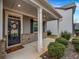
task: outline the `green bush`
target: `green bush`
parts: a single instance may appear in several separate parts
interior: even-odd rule
[[[71,38],[71,34],[65,31],[66,32],[61,32],[61,37],[62,37],[68,40]]]
[[[76,51],[77,52],[79,53],[79,37],[76,37],[72,39],[72,44],[73,44]]]
[[[79,44],[74,44],[74,47],[77,53],[78,52],[79,54]]]
[[[68,44],[68,40],[67,40],[63,38],[57,38],[56,41],[57,42],[65,45],[66,47]]]
[[[48,53],[51,57],[55,57],[59,58],[63,56],[64,55],[65,47],[63,44],[55,42],[51,42],[48,46]]]
[[[75,29],[75,32],[79,32],[79,29]]]
[[[79,37],[74,37],[72,40],[72,44],[79,44]]]
[[[51,31],[47,31],[47,34],[48,36],[52,34]]]
[[[73,39],[72,42],[74,44],[79,44],[79,39]]]

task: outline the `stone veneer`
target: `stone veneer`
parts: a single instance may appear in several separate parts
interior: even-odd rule
[[[6,54],[5,49],[5,41],[4,40],[0,40],[0,59],[5,59]]]
[[[25,34],[21,35],[22,37],[21,36],[22,41],[22,45],[24,45],[31,42],[39,40],[38,39],[38,34],[36,33],[32,33],[30,34]],[[47,33],[43,33],[43,39],[47,37]]]

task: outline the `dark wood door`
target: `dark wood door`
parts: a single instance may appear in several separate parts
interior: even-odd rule
[[[10,46],[15,45],[21,43],[20,37],[20,33],[21,27],[20,29],[21,25],[21,21],[19,20],[16,19],[18,18],[8,18],[8,46]]]

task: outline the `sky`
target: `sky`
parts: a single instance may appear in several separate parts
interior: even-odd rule
[[[74,16],[74,23],[79,23],[79,0],[48,0],[49,3],[55,7],[60,7],[67,4],[75,2],[76,6],[77,6],[76,9]]]

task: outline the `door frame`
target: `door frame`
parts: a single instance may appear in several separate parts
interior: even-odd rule
[[[22,15],[15,12],[10,11],[6,10],[5,11],[5,30],[6,42],[6,47],[7,49],[15,46],[21,45],[22,41],[21,36],[23,33],[23,16]],[[10,46],[8,46],[8,16],[10,15],[20,17],[21,24],[19,25],[21,25],[20,30],[21,28],[20,37],[20,41],[21,43]]]

